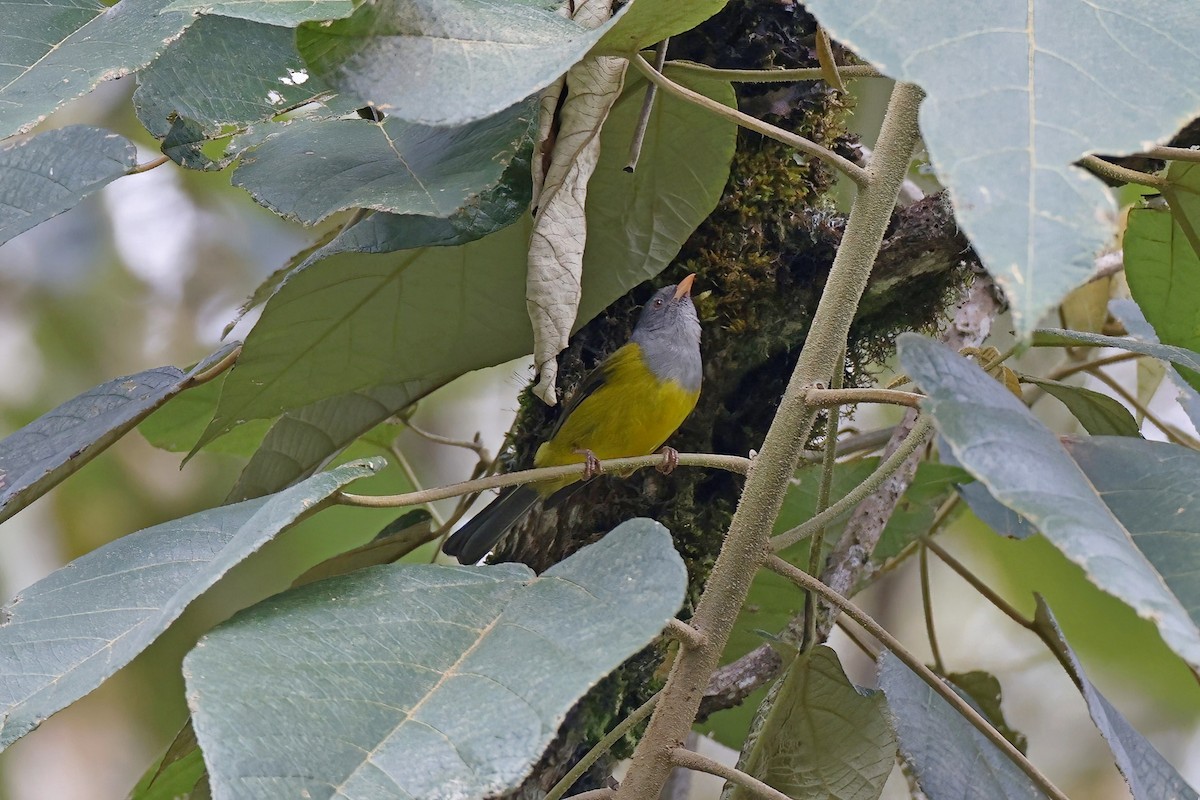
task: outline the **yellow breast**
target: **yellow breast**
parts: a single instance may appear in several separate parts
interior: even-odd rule
[[[601,459],[646,455],[658,449],[685,420],[697,403],[699,391],[688,390],[675,381],[658,379],[646,366],[637,344],[630,343],[617,350],[604,364],[605,383],[575,406],[553,438],[541,446],[535,455],[535,464],[540,467],[583,462],[585,457],[580,451],[589,450]]]

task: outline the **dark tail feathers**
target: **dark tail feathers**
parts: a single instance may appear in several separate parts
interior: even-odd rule
[[[507,532],[540,498],[539,493],[527,484],[506,491],[447,539],[442,549],[446,554],[457,557],[463,564],[474,564],[484,557]]]

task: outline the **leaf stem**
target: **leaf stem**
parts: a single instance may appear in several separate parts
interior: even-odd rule
[[[814,388],[809,390],[806,395],[806,401],[817,407],[824,407],[846,405],[861,403],[891,404],[917,408],[924,395],[896,390],[873,388],[845,388],[835,387],[826,389]]]
[[[998,609],[1019,625],[1031,631],[1037,632],[1033,620],[1027,618],[964,565],[948,553],[939,543],[928,537],[923,537],[922,542],[926,549],[934,553],[947,566],[964,580],[982,596]]]
[[[770,556],[765,563],[766,567],[797,584],[800,588],[816,592],[864,628],[890,650],[1011,760],[1048,796],[1056,800],[1069,799],[1034,765],[984,718],[909,651],[894,637],[862,610],[821,582],[776,556]]]
[[[171,160],[168,156],[164,155],[151,161],[135,165],[124,174],[131,175],[143,173],[167,163]]]
[[[794,82],[822,80],[824,77],[820,68],[776,69],[765,70],[745,69],[722,69],[687,61],[675,60],[668,64],[674,71],[742,83]],[[838,72],[841,78],[887,78],[872,65],[837,65]]]
[[[927,636],[934,661],[935,667],[940,674],[946,674],[946,669],[941,654],[934,622],[928,562],[928,550],[926,546],[919,545],[919,567],[921,592]]]
[[[819,529],[872,494],[890,475],[894,473],[917,448],[923,445],[928,434],[932,428],[932,420],[926,415],[921,417],[913,429],[896,450],[875,469],[866,479],[840,500],[803,523],[770,539],[769,546],[772,551],[777,552],[807,538]]]
[[[1076,163],[1097,176],[1122,183],[1137,184],[1161,189],[1167,186],[1167,181],[1162,177],[1121,166],[1111,163],[1093,155],[1086,155]]]
[[[411,420],[405,419],[402,423],[418,436],[432,443],[472,450],[482,461],[490,461],[490,457],[477,432],[475,439],[469,441],[452,438],[424,430],[411,422]]]
[[[480,491],[583,475],[585,465],[581,463],[568,465],[533,469],[491,476],[398,495],[360,495],[343,492],[336,494],[336,502],[344,505],[375,508],[391,508],[418,505]],[[721,469],[746,475],[751,467],[751,460],[745,457],[711,454],[681,453],[678,457],[678,465]],[[645,456],[603,460],[599,462],[601,472],[617,472],[661,465],[665,463],[667,456],[660,454]]]
[[[650,715],[659,699],[661,691],[651,697],[619,723],[592,747],[569,772],[553,786],[543,800],[560,800],[563,796],[588,770],[595,762],[641,721]]]
[[[235,364],[242,351],[242,346],[238,345],[232,349],[229,353],[218,362],[208,369],[192,377],[187,383],[188,388],[198,386],[211,381],[223,373]]]
[[[824,454],[821,477],[815,513],[819,514],[828,508],[836,454],[837,436],[840,418],[841,405],[835,405],[827,410]],[[811,593],[805,593],[805,602],[804,606],[805,622],[804,634],[801,644],[802,652],[809,652],[817,643],[816,597]],[[809,546],[809,573],[820,574],[823,554],[824,538],[826,526],[822,525],[814,533]],[[844,348],[839,361],[839,367],[835,370],[831,382],[831,389],[835,392],[842,389],[845,365],[845,352]],[[812,391],[807,395],[811,403]]]
[[[645,136],[658,88],[657,84],[649,83],[646,89],[642,106],[630,147],[629,159],[623,170],[628,173],[633,173],[636,169],[641,153]],[[669,36],[657,45],[655,54],[654,69],[661,74],[666,57],[669,40]]]
[[[705,638],[701,632],[689,624],[676,618],[671,618],[668,622],[664,632],[685,646],[692,647],[702,647],[705,642]]]
[[[740,786],[748,791],[753,796],[762,800],[793,800],[791,798],[760,780],[735,768],[725,765],[682,747],[677,747],[671,751],[671,759],[676,766],[713,775]]]
[[[1124,352],[1110,356],[1081,362],[1064,366],[1054,370],[1046,378],[1058,381],[1075,374],[1113,364],[1147,357],[1142,353]]]
[[[1166,160],[1174,160],[1192,162],[1200,162],[1200,150],[1188,148],[1165,146],[1158,146],[1145,151],[1144,155],[1154,158]]]
[[[680,85],[658,72],[640,55],[634,54],[631,59],[632,65],[644,74],[651,82],[667,92],[706,109],[716,115],[748,129],[781,142],[807,154],[823,160],[849,177],[861,188],[867,186],[870,172],[827,148],[808,139],[764,122]]]

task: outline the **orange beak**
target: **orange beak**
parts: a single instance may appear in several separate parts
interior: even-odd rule
[[[696,275],[693,273],[687,276],[677,285],[674,297],[675,300],[679,300],[686,296],[689,296]]]

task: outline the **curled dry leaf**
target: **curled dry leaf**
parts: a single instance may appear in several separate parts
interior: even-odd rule
[[[534,166],[536,215],[528,255],[526,301],[535,336],[534,355],[540,378],[534,392],[551,406],[556,402],[557,355],[566,345],[576,316],[581,294],[582,261],[586,240],[585,204],[587,184],[599,158],[599,131],[622,87],[627,60],[616,57],[590,57],[570,68],[563,81],[553,85],[543,94],[538,154]],[[573,20],[587,27],[597,27],[612,16],[612,0],[593,0],[577,5]]]

